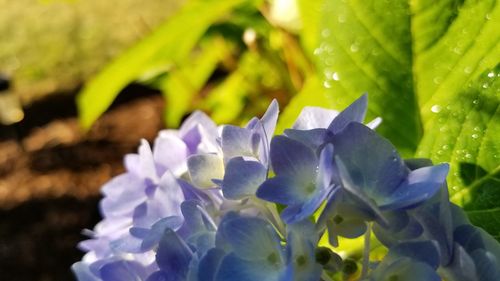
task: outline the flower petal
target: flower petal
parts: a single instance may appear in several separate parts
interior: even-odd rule
[[[393,210],[397,209],[410,208],[430,198],[444,185],[449,168],[448,164],[440,164],[440,165],[421,168],[411,171],[406,180],[395,189],[392,194],[391,194],[382,201],[379,206],[383,210]]]
[[[387,219],[384,216],[379,208],[376,204],[374,200],[366,195],[363,189],[360,188],[359,185],[355,184],[343,162],[339,157],[336,157],[336,163],[342,183],[343,190],[346,190],[357,203],[361,205],[360,208],[363,209],[368,209],[375,214],[377,218],[381,220],[384,225],[388,225]]]
[[[279,237],[273,227],[267,222],[261,219],[252,217],[240,217],[236,218],[230,219],[221,223],[221,226],[224,238],[230,245],[237,256],[245,260],[265,260],[272,256],[277,262],[282,262],[282,255]]]
[[[334,119],[340,113],[337,111],[323,108],[319,107],[306,106],[302,110],[299,115],[292,127],[293,129],[300,130],[308,130],[318,128],[328,128],[328,127]]]
[[[198,269],[198,280],[209,281],[216,281],[215,277],[223,258],[225,257],[225,252],[216,248],[212,248],[214,249],[209,250],[205,255],[200,261]]]
[[[255,157],[258,155],[254,155],[252,140],[252,131],[248,129],[230,125],[227,125],[223,127],[221,135],[221,144],[225,162],[229,160],[234,157],[241,156],[246,156]]]
[[[262,117],[261,120],[262,123],[265,131],[268,142],[269,143],[274,133],[277,121],[279,112],[279,106],[276,100],[274,99],[273,99],[265,113]]]
[[[326,129],[320,128],[306,130],[302,130],[288,129],[284,130],[284,134],[290,138],[299,141],[308,146],[314,150],[318,149],[325,142],[328,132]]]
[[[171,229],[167,229],[164,234],[159,244],[158,250],[156,256],[156,262],[161,270],[175,276],[179,276],[179,279],[186,276],[193,253],[190,249],[180,237]]]
[[[138,150],[139,158],[139,164],[141,175],[144,179],[148,179],[154,183],[157,183],[159,179],[158,177],[154,160],[150,145],[145,139],[142,139]]]
[[[368,101],[367,94],[364,94],[336,116],[327,129],[336,134],[338,133],[346,127],[349,123],[354,122],[362,123],[365,117],[367,106]]]
[[[250,261],[242,259],[234,253],[226,256],[222,261],[216,276],[215,280],[220,281],[236,281],[234,280],[243,281],[280,281],[281,270],[282,268],[270,265],[271,264],[261,261]]]
[[[143,267],[136,262],[126,261],[121,260],[109,263],[108,263],[101,267],[99,271],[101,276],[101,280],[112,281],[133,281],[142,280],[146,278],[146,273]]]
[[[75,262],[71,267],[71,269],[76,276],[78,281],[100,281],[101,279],[95,276],[90,270],[88,265],[83,262]]]
[[[271,162],[274,172],[278,175],[287,177],[304,182],[314,181],[318,162],[317,158],[313,150],[304,144],[300,142],[284,136],[275,136],[271,142]]]
[[[229,199],[242,199],[243,197],[256,195],[255,194],[258,188],[266,179],[267,175],[267,169],[260,163],[256,161],[247,161],[240,157],[235,157],[227,163],[223,181],[222,184],[222,190],[225,197]]]
[[[187,168],[185,164],[185,160],[187,157],[189,152],[187,147],[183,140],[181,139],[174,133],[165,131],[166,132],[160,132],[159,136],[156,138],[153,151],[153,154],[155,162],[159,167],[159,174],[163,174],[167,169],[173,172],[175,175],[180,176]]]
[[[288,177],[280,176],[276,176],[265,181],[258,189],[256,193],[257,197],[271,202],[287,205],[292,205],[301,204],[305,202],[309,199],[309,194],[307,190],[308,186],[300,183],[293,179]],[[315,182],[310,182],[310,186],[314,186]]]
[[[377,202],[384,199],[392,193],[403,181],[407,176],[409,171],[396,151],[395,147],[386,139],[380,136],[372,130],[365,126],[359,123],[351,123],[333,139],[333,143],[337,157],[341,159],[345,167],[345,170],[352,180],[353,186],[365,193],[369,197]]]
[[[197,155],[193,155],[188,158],[187,163],[190,177],[194,185],[200,188],[206,188],[215,186],[211,179],[218,179],[223,178],[224,172],[224,167],[222,159],[218,155],[214,154],[199,154]]]

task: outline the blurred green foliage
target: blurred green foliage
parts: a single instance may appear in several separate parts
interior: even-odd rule
[[[466,209],[472,221],[499,239],[500,185],[499,175],[500,159],[500,87],[499,83],[500,41],[500,7],[495,0],[415,0],[411,1],[393,0],[346,1],[342,0],[253,1],[249,0],[191,0],[173,17],[140,43],[118,58],[89,83],[78,98],[82,124],[87,128],[103,113],[123,87],[133,81],[141,81],[162,90],[166,99],[166,124],[176,127],[184,115],[198,108],[208,111],[217,122],[239,123],[262,111],[273,97],[285,106],[278,125],[278,132],[291,125],[303,106],[310,105],[342,109],[364,92],[369,92],[369,117],[381,116],[384,121],[378,130],[395,144],[405,157],[429,157],[436,162],[450,162],[452,167],[449,179],[451,199]]]
[[[105,0],[0,0],[0,73],[10,76],[13,80],[13,91],[25,104],[56,91],[71,91],[88,79],[112,59],[146,35],[179,9],[185,0]]]

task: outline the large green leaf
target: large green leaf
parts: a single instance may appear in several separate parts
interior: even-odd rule
[[[423,157],[430,157],[437,162],[450,162],[451,166],[448,182],[450,189],[450,200],[459,205],[463,206],[472,222],[484,228],[498,239],[500,239],[500,78],[500,66],[492,71],[487,71],[475,81],[471,82],[448,104],[443,106],[430,123],[421,142],[417,155]]]
[[[412,11],[414,15],[412,19],[412,29],[414,41],[414,78],[416,82],[416,92],[418,96],[425,127],[434,114],[432,110],[455,99],[457,94],[469,83],[474,80],[485,71],[496,66],[500,60],[500,6],[496,0],[448,0],[437,3],[433,0],[412,1]]]
[[[412,39],[410,9],[407,1],[396,0],[388,1],[379,1],[375,0],[367,1],[355,0],[351,1],[333,0],[324,2],[320,46],[314,51],[319,58],[319,64],[324,76],[325,84],[333,98],[336,109],[342,109],[365,92],[369,92],[369,117],[381,116],[384,121],[378,130],[395,144],[404,155],[411,155],[416,148],[421,135],[420,123],[417,99],[415,94],[412,67]]]
[[[382,117],[384,121],[379,130],[384,135],[390,139],[406,156],[411,156],[416,149],[422,134],[422,129],[433,116],[432,110],[451,101],[466,84],[479,76],[483,71],[496,65],[500,57],[500,31],[498,27],[500,9],[495,0],[448,0],[440,1],[426,0],[354,1],[333,0],[324,2],[320,44],[315,51],[319,58],[319,65],[325,77],[325,86],[329,88],[337,109],[343,108],[364,92],[368,92],[370,98],[369,115]]]
[[[165,64],[169,62],[177,65],[184,61],[195,45],[210,25],[227,13],[236,6],[249,1],[245,0],[196,0],[188,2],[184,8],[162,25],[149,36],[120,56],[88,83],[78,97],[77,101],[81,123],[84,127],[88,127],[107,109],[119,92],[128,84],[136,79],[155,64]]]

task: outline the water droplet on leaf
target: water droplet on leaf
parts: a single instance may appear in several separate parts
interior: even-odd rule
[[[436,104],[431,107],[431,111],[435,113],[439,113],[441,110],[441,106]]]
[[[338,81],[340,78],[338,73],[336,72],[334,72],[332,76],[333,80]]]

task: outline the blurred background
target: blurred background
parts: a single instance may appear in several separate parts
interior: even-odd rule
[[[86,237],[80,234],[83,228],[92,228],[100,219],[98,207],[100,185],[123,171],[123,154],[134,152],[141,138],[152,141],[160,129],[178,127],[184,118],[197,109],[205,111],[218,123],[243,124],[252,117],[263,113],[272,99],[278,99],[281,110],[277,133],[291,125],[303,106],[321,106],[341,110],[364,92],[369,92],[368,120],[380,115],[384,120],[378,131],[393,142],[404,157],[429,157],[436,163],[451,162],[451,170],[448,182],[451,200],[465,209],[473,223],[482,227],[500,241],[499,209],[500,140],[500,7],[495,0],[449,0],[434,6],[433,1],[380,0],[358,1],[331,0],[17,0],[0,0],[0,280],[73,280],[69,267],[83,255],[75,246]]]
[[[123,91],[110,110],[88,132],[80,128],[77,119],[76,95],[84,83],[114,58],[143,38],[171,15],[182,5],[182,1],[151,0],[74,1],[0,0],[0,280],[74,280],[68,267],[82,257],[75,245],[85,237],[79,234],[83,228],[91,228],[99,219],[97,206],[100,185],[123,170],[122,159],[124,154],[135,150],[140,138],[151,139],[163,125],[161,116],[163,105],[159,92],[146,87],[132,86]]]

